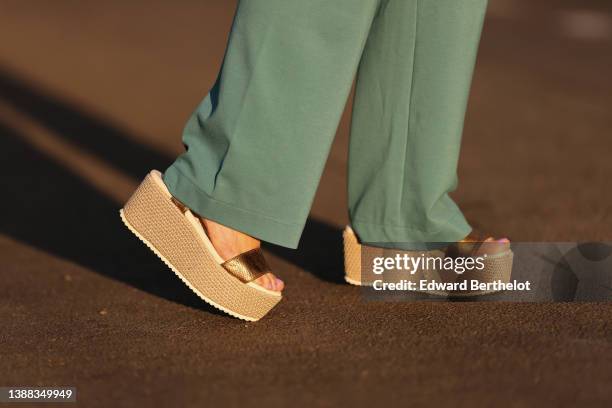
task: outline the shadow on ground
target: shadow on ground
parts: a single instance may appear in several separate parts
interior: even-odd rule
[[[206,308],[201,301],[182,284],[137,240],[124,229],[118,216],[119,204],[99,192],[81,178],[28,144],[27,139],[19,131],[0,121],[0,148],[4,157],[0,164],[4,197],[0,208],[5,216],[0,219],[0,231],[19,240],[77,263],[99,273],[153,294],[191,307]],[[39,90],[5,69],[0,68],[0,99],[70,143],[93,154],[122,172],[136,179],[141,179],[151,168],[164,169],[171,163],[172,158],[135,142],[131,135],[56,96]],[[340,232],[337,228],[310,218],[307,224],[301,244],[301,251],[294,251],[274,246],[266,246],[270,252],[301,268],[313,273],[325,281],[340,282],[342,268]]]

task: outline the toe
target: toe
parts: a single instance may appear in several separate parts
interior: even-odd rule
[[[261,276],[255,280],[255,283],[267,289],[275,291],[282,291],[284,287],[284,283],[279,279],[275,277],[272,273],[268,273]]]
[[[489,255],[493,255],[505,252],[510,249],[510,241],[506,238],[498,239],[490,237],[483,241],[483,243],[477,252],[478,255],[488,254]]]
[[[261,276],[255,280],[255,283],[267,289],[273,290],[273,287],[271,287],[270,282],[268,278],[267,274]]]
[[[275,290],[274,282],[272,278],[271,278],[268,273],[266,276],[266,288],[271,290]]]
[[[276,289],[278,291],[282,291],[284,288],[284,282],[280,279],[275,277]]]

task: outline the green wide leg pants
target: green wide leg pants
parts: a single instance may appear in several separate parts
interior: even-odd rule
[[[219,78],[186,125],[182,139],[187,149],[166,171],[163,178],[172,194],[200,215],[268,242],[292,248],[297,247],[329,150],[354,79],[357,74],[349,156],[349,212],[352,226],[363,242],[396,243],[452,242],[462,239],[472,229],[448,194],[457,186],[456,170],[466,106],[487,0],[240,0]]]

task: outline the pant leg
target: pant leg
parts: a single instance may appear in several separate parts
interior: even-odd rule
[[[172,194],[200,215],[269,242],[292,248],[297,246],[334,136],[356,71],[379,0],[245,0],[239,2],[221,72],[215,85],[187,123],[183,136],[187,151],[168,168],[164,175],[164,180]]]
[[[471,229],[449,194],[457,185],[456,171],[465,111],[487,0],[383,0],[380,12],[373,24],[359,69],[353,114],[349,155],[349,211],[352,225],[362,241],[373,243],[402,243],[405,248],[419,249],[423,243],[456,241],[466,236]]]

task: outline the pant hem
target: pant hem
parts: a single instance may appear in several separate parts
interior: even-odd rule
[[[201,216],[254,237],[260,240],[291,249],[297,248],[304,227],[297,224],[288,224],[266,215],[252,212],[229,203],[216,200],[201,190],[195,183],[172,165],[163,175],[163,180],[171,194],[196,213]]]
[[[386,248],[406,250],[429,250],[439,248],[460,240],[464,238],[471,232],[472,228],[467,222],[462,214],[457,214],[444,223],[444,228],[434,231],[424,231],[417,228],[402,226],[392,226],[356,221],[351,221],[351,226],[355,231],[361,242],[367,245]]]

